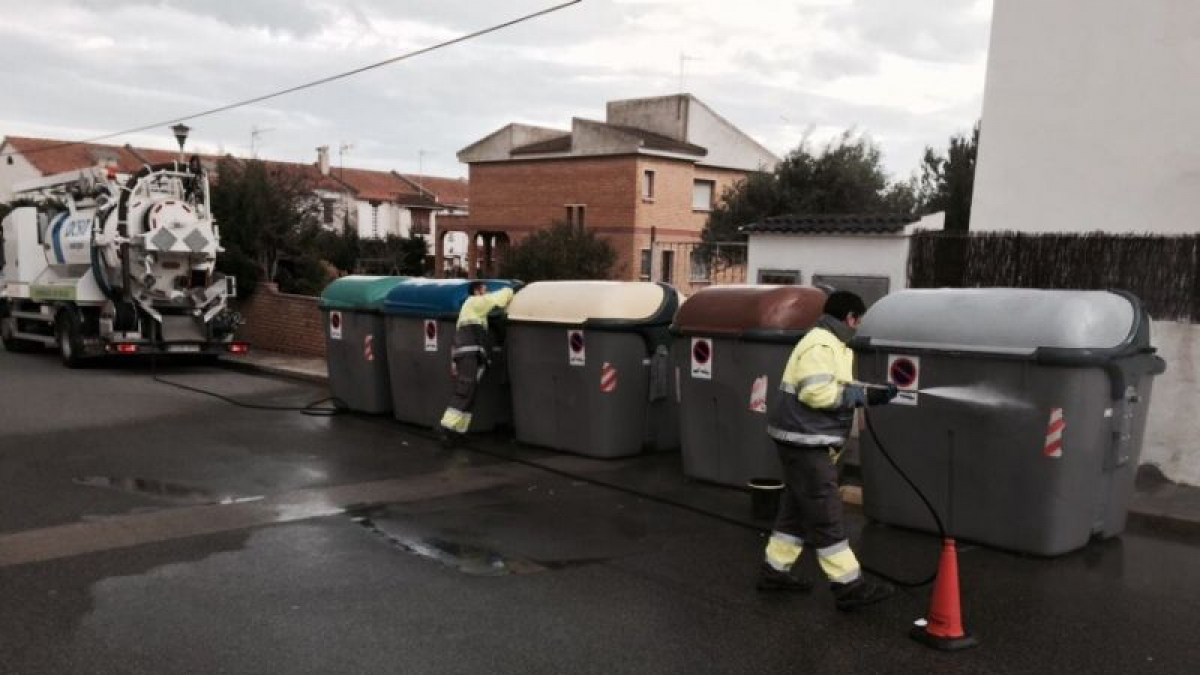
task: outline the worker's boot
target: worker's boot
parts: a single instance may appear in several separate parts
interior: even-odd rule
[[[760,569],[758,580],[756,586],[759,591],[780,591],[806,593],[813,589],[813,580],[793,575],[790,571],[786,572],[777,570],[764,562]]]
[[[434,432],[440,446],[443,450],[450,450],[457,447],[460,435],[452,430],[448,429],[440,424],[434,426]]]
[[[851,611],[881,602],[894,595],[895,589],[891,584],[860,578],[852,582],[843,584],[839,583],[832,584],[837,609],[843,611]]]

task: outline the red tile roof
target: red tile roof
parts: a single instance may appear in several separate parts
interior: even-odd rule
[[[71,144],[58,140],[9,136],[6,140],[9,145],[26,159],[43,175],[50,175],[95,166],[102,163],[115,162],[119,171],[126,172],[136,171],[145,162],[124,147],[98,144]]]
[[[443,204],[466,207],[467,202],[467,180],[427,176],[403,175],[392,172],[350,168],[332,168],[329,176],[322,176],[315,164],[262,160],[272,170],[293,172],[312,180],[315,189],[352,193],[361,200],[394,202],[407,206],[437,208]],[[178,153],[167,150],[100,144],[82,144],[58,140],[8,136],[6,142],[45,176],[95,166],[103,162],[115,162],[119,172],[130,173],[147,163],[154,164],[174,161]],[[201,155],[203,163],[211,169],[223,158],[232,156]]]
[[[419,196],[418,192],[405,182],[389,172],[350,168],[335,168],[330,171],[331,176],[351,189],[361,199],[373,201],[396,201],[401,195],[412,196]]]
[[[431,192],[440,204],[451,206],[467,207],[469,203],[469,182],[464,178],[450,178],[412,174],[398,174],[404,179],[419,186],[428,192]]]

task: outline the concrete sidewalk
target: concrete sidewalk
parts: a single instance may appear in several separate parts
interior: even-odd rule
[[[1139,469],[1135,490],[1129,504],[1129,518],[1152,526],[1193,533],[1200,533],[1200,487],[1172,483],[1153,465],[1143,465]],[[297,356],[259,350],[248,355],[236,357],[232,356],[223,357],[221,363],[230,367],[318,383],[328,383],[327,364],[325,358]],[[846,503],[861,505],[861,490],[852,485],[842,490]]]

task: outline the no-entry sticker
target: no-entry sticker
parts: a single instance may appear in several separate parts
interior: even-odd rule
[[[898,396],[893,400],[893,404],[910,405],[917,405],[920,374],[920,357],[901,355],[888,355],[888,382],[896,386],[899,391]]]
[[[698,379],[712,379],[712,367],[713,349],[712,340],[708,338],[693,338],[691,348],[691,377]]]
[[[423,326],[424,344],[424,350],[427,352],[436,352],[438,348],[438,325],[436,320],[426,319]]]
[[[342,340],[342,329],[343,323],[341,311],[331,311],[329,315],[329,320],[330,338],[334,340]]]
[[[582,330],[567,330],[568,354],[569,365],[574,366],[584,366],[586,362],[586,355],[584,334]]]

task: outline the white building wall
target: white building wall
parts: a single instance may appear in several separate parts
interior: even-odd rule
[[[359,201],[357,205],[359,236],[363,238],[385,238],[390,235],[395,236],[406,236],[411,227],[411,217],[407,209],[391,203],[380,203],[376,207],[365,201]]]
[[[749,237],[748,250],[748,282],[756,284],[761,270],[798,270],[800,274],[799,283],[811,286],[814,274],[882,276],[889,278],[889,290],[894,291],[905,287],[907,283],[907,264],[910,241],[907,235],[853,235],[847,236],[821,235],[754,234]]]
[[[10,202],[13,198],[12,186],[16,183],[42,177],[42,174],[19,153],[5,157],[0,157],[0,202]],[[13,151],[12,146],[6,143],[0,146],[0,155],[6,154]]]
[[[1193,233],[1200,230],[1200,87],[1196,87],[1200,62],[1200,3],[1183,0],[996,0],[994,9],[971,223],[971,230],[1079,231]]]
[[[1141,459],[1141,464],[1154,464],[1171,480],[1192,485],[1200,485],[1200,418],[1192,412],[1200,386],[1200,325],[1165,321],[1154,321],[1151,330],[1153,344],[1167,364],[1166,372],[1154,380],[1147,428]]]
[[[704,165],[739,169],[751,171],[772,171],[780,159],[704,105],[694,100],[689,108],[687,138],[688,141],[706,148],[708,152],[699,162]]]

